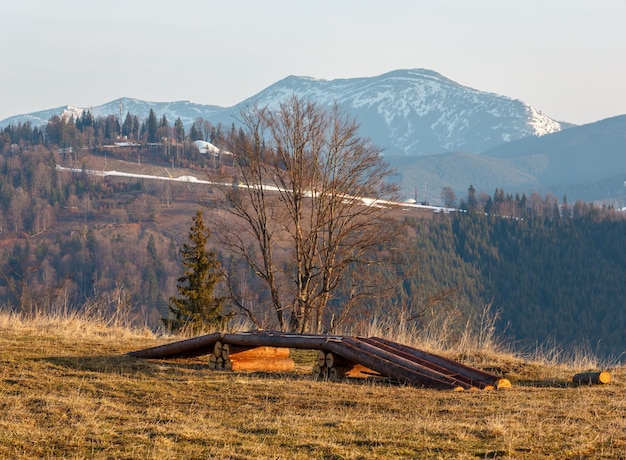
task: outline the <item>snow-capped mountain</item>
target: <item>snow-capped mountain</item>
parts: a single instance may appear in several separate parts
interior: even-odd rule
[[[327,80],[290,76],[276,83],[233,108],[237,109],[253,102],[271,107],[293,94],[312,99],[323,105],[331,105],[336,101],[360,122],[362,135],[367,136],[390,153],[413,155],[437,154],[447,151],[463,151],[477,153],[496,145],[529,136],[538,136],[562,130],[561,124],[521,101],[465,87],[433,71],[422,69],[409,70],[397,70],[376,77]]]
[[[502,143],[530,136],[538,136],[559,131],[563,128],[561,124],[521,101],[466,87],[430,70],[395,70],[376,77],[327,80],[290,76],[274,84],[257,94],[230,108],[197,104],[186,101],[166,103],[147,102],[129,98],[122,98],[97,107],[79,109],[71,107],[63,107],[9,118],[0,122],[0,127],[29,121],[34,125],[45,124],[53,114],[78,115],[89,108],[95,116],[117,115],[129,113],[145,119],[152,108],[159,119],[164,114],[171,124],[179,117],[188,129],[199,116],[214,124],[233,125],[242,109],[253,103],[275,107],[282,101],[293,95],[314,100],[321,105],[331,105],[336,102],[361,124],[361,135],[368,137],[388,154],[423,155],[454,151],[478,153]]]

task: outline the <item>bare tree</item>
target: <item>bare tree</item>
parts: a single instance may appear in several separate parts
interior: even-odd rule
[[[455,191],[449,186],[444,186],[441,191],[441,198],[443,201],[443,205],[448,208],[452,208],[456,207],[456,202],[457,200]]]
[[[268,307],[273,308],[279,328],[302,332],[306,330],[318,331],[323,327],[336,327],[326,315],[329,303],[342,290],[340,311],[333,317],[347,319],[352,307],[364,293],[372,293],[374,289],[361,283],[346,283],[346,278],[353,278],[359,267],[377,263],[381,245],[392,236],[387,216],[394,207],[387,201],[394,198],[398,187],[388,181],[392,172],[382,160],[381,150],[367,139],[358,136],[358,123],[344,114],[336,104],[330,111],[294,96],[274,110],[253,106],[242,114],[243,128],[231,134],[229,150],[236,155],[235,174],[229,185],[222,185],[226,225],[214,225],[217,236],[228,250],[244,259],[266,288]],[[238,306],[249,315],[250,311],[244,304]]]

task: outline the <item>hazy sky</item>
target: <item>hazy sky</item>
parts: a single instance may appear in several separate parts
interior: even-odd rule
[[[464,85],[522,100],[556,119],[580,124],[626,113],[626,0],[387,0],[383,2],[368,0],[176,0],[109,0],[95,3],[83,0],[24,0],[2,2],[0,13],[0,118],[66,105],[93,107],[123,96],[152,101],[190,100],[198,103],[232,106],[290,74],[327,79],[373,76],[397,69],[424,68],[434,70]]]

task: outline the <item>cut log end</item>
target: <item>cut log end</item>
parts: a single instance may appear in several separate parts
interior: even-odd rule
[[[223,345],[221,341],[217,341],[214,345],[213,353],[216,357],[221,356],[223,347]]]
[[[511,382],[507,379],[501,378],[496,381],[494,386],[495,386],[496,389],[508,389],[512,387],[512,386]]]

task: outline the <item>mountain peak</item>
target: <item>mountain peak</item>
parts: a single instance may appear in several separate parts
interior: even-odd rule
[[[519,100],[466,87],[433,70],[419,68],[394,70],[377,76],[329,80],[320,80],[309,77],[290,76],[272,85],[234,108],[242,108],[250,103],[254,103],[272,108],[293,95],[314,100],[320,104],[329,106],[337,102],[361,124],[363,134],[385,148],[387,152],[411,155],[423,155],[441,153],[447,151],[464,151],[478,153],[492,146],[529,136],[538,136],[561,130],[561,124]]]

